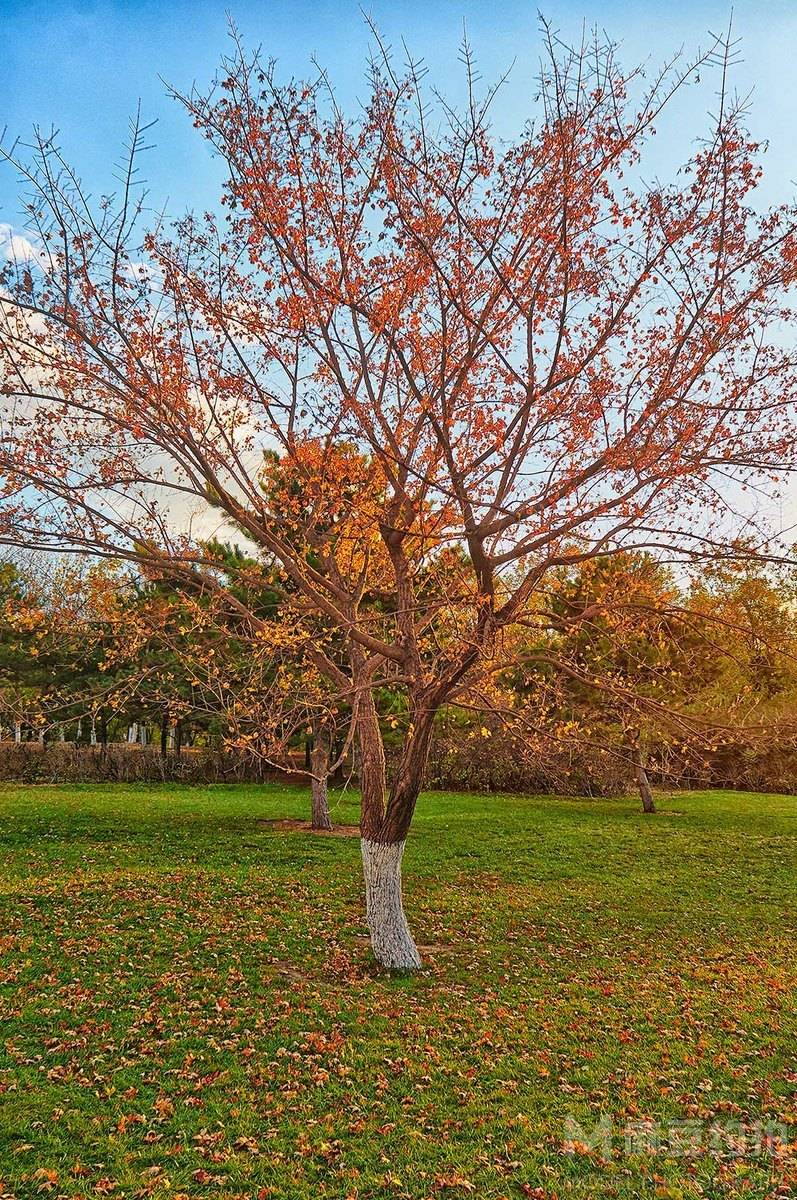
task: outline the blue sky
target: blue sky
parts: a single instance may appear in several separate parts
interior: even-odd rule
[[[192,206],[200,211],[215,207],[222,171],[178,104],[168,99],[162,78],[183,90],[210,82],[225,47],[228,8],[248,44],[277,59],[282,73],[302,76],[315,55],[327,68],[347,109],[364,93],[363,70],[370,37],[357,0],[0,0],[0,129],[6,125],[6,140],[29,135],[33,124],[59,127],[62,147],[93,195],[111,192],[128,121],[140,98],[144,117],[158,122],[150,137],[157,144],[144,163],[152,205],[176,217]],[[434,81],[454,97],[462,81],[456,57],[464,19],[484,79],[488,82],[515,64],[493,116],[502,134],[511,136],[529,115],[540,48],[537,5],[512,0],[371,0],[362,0],[388,41],[398,48],[404,37],[415,55],[424,57]],[[797,71],[797,0],[735,0],[733,28],[742,41],[734,82],[742,95],[752,90],[751,133],[770,142],[761,204],[797,197]],[[551,0],[542,7],[564,36],[578,39],[583,24],[603,27],[621,46],[621,60],[630,66],[645,60],[655,67],[683,46],[690,55],[708,40],[707,33],[726,29],[731,5],[715,0]],[[701,86],[682,91],[662,127],[644,172],[666,178],[690,154],[695,138],[707,129],[706,114],[715,101],[716,75],[706,71]],[[10,232],[23,232],[18,184],[11,170],[0,166],[0,258]],[[787,505],[789,521],[797,520],[797,491]]]
[[[0,71],[1,120],[11,136],[26,136],[34,123],[58,126],[66,153],[93,192],[109,191],[128,119],[140,97],[145,118],[158,120],[145,170],[154,204],[167,200],[174,216],[189,206],[212,207],[218,188],[218,168],[177,104],[167,99],[161,77],[181,88],[208,82],[225,47],[228,7],[248,43],[277,58],[285,74],[304,74],[314,54],[329,68],[344,101],[353,103],[362,91],[362,70],[369,37],[358,3],[347,0],[229,0],[225,3],[193,0],[1,0],[3,62]],[[491,79],[515,60],[512,76],[495,116],[505,132],[518,127],[526,113],[539,47],[536,5],[508,0],[376,0],[368,9],[394,46],[404,37],[415,53],[424,56],[436,81],[455,95],[458,77],[456,55],[464,18],[485,80]],[[793,59],[797,38],[797,0],[737,0],[734,19],[744,59],[735,76],[740,91],[755,88],[751,125],[754,135],[771,139],[765,198],[784,199],[796,192],[797,88]],[[689,51],[706,42],[706,32],[726,27],[730,5],[712,0],[631,2],[560,1],[543,9],[565,34],[577,36],[583,22],[599,24],[623,45],[622,58],[629,63],[648,58],[654,64],[684,45]],[[655,167],[664,171],[689,151],[689,139],[700,130],[712,98],[710,82],[681,99],[661,137]],[[19,224],[18,186],[8,169],[0,171],[0,222]]]

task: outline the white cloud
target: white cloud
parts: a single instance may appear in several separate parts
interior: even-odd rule
[[[41,246],[37,245],[22,233],[18,231],[9,223],[0,223],[0,258],[20,264],[34,262],[38,264],[43,270],[47,268],[48,262],[46,253]]]

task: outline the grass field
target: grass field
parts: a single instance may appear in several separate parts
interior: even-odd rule
[[[0,1196],[225,1197],[486,1197],[785,1197],[797,1194],[797,799],[707,792],[662,799],[658,816],[642,817],[636,803],[427,795],[422,798],[405,860],[409,915],[427,965],[420,977],[392,978],[373,968],[363,930],[358,841],[277,830],[267,819],[306,814],[302,790],[276,787],[5,787],[0,792]],[[334,797],[336,820],[356,821],[354,802]]]

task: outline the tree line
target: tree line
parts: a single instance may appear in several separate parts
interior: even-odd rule
[[[493,787],[496,780],[528,790],[605,791],[636,785],[645,812],[656,811],[649,775],[676,786],[693,775],[712,778],[712,767],[730,753],[790,753],[797,728],[797,569],[766,570],[753,566],[706,570],[680,580],[648,554],[599,557],[557,574],[545,599],[544,619],[519,631],[489,679],[437,713],[428,780],[437,762],[438,782]],[[207,545],[220,573],[239,573],[248,560],[248,605],[271,624],[267,637],[218,608],[213,593],[181,590],[171,579],[145,580],[121,563],[53,562],[39,555],[0,566],[0,740],[103,748],[113,744],[155,747],[164,758],[194,747],[248,758],[252,769],[305,775],[312,786],[311,826],[332,828],[326,791],[329,778],[354,778],[357,768],[351,702],[325,688],[297,648],[275,574],[237,547],[217,542]],[[386,685],[378,691],[377,712],[389,759],[407,735],[408,715],[400,690]]]

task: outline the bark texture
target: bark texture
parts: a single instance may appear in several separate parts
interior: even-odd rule
[[[309,742],[312,796],[311,827],[317,830],[332,830],[332,823],[328,803],[328,780],[330,760],[330,740],[328,732],[319,721],[314,724],[312,737]]]
[[[388,790],[384,746],[372,686],[372,678],[356,646],[352,653],[353,676],[358,689],[357,724],[358,776],[361,794],[361,843],[366,893],[366,913],[374,955],[380,964],[392,970],[412,971],[421,967],[421,959],[409,929],[402,903],[401,863],[405,842],[422,782],[436,705],[429,703],[424,695],[410,706],[410,724],[392,785]]]
[[[409,929],[402,902],[401,865],[405,842],[381,843],[362,838],[361,845],[366,894],[366,915],[375,957],[382,966],[394,970],[418,970],[421,965],[421,959]]]
[[[312,779],[312,802],[311,825],[314,830],[332,830],[333,827],[328,804],[328,789],[326,776],[320,777],[314,775]]]
[[[653,797],[645,767],[645,760],[641,752],[638,749],[635,753],[635,773],[644,813],[655,813],[656,809]]]

